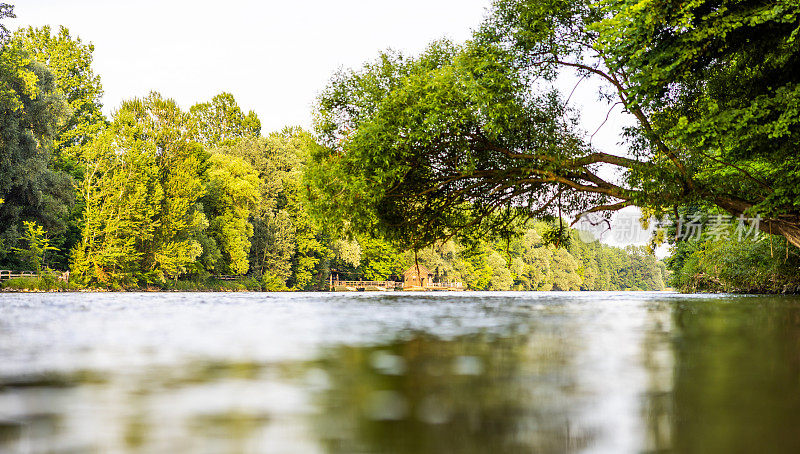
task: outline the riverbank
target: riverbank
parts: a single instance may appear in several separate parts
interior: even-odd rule
[[[253,278],[245,278],[234,280],[209,279],[193,281],[170,281],[158,286],[152,285],[142,287],[120,288],[86,287],[73,281],[68,282],[49,276],[35,278],[18,278],[10,279],[0,282],[0,292],[15,293],[58,292],[111,292],[115,291],[124,292],[230,292],[253,291],[288,291],[288,288],[266,288],[265,284]]]

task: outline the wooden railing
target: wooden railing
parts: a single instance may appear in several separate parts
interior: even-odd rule
[[[330,283],[331,290],[338,288],[365,289],[369,287],[375,287],[389,289],[404,289],[404,282],[390,281],[347,281],[335,280]],[[422,288],[435,290],[439,289],[443,290],[460,289],[464,289],[462,282],[443,282],[441,283],[428,283]]]
[[[398,282],[392,281],[332,281],[331,286],[335,288],[336,287],[346,287],[357,288],[355,289],[370,287],[395,288],[397,287],[397,284],[403,284]]]
[[[53,270],[40,272],[30,271],[4,270],[0,270],[0,280],[5,280],[17,278],[38,278],[44,275],[50,275],[62,280],[67,281],[69,280],[69,272],[62,272]]]
[[[35,278],[39,277],[39,274],[32,271],[24,271],[4,270],[0,270],[0,280],[5,280],[15,278],[19,278],[23,277],[28,278]]]

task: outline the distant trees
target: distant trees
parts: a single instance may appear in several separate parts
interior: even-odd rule
[[[315,144],[310,135],[301,129],[291,128],[263,137],[257,136],[257,116],[244,114],[229,94],[215,96],[211,102],[195,105],[186,113],[171,100],[154,93],[145,98],[126,101],[115,114],[110,124],[91,141],[79,149],[86,171],[81,196],[86,202],[81,243],[73,252],[73,270],[76,277],[91,285],[130,286],[161,283],[184,275],[251,275],[269,289],[313,289],[325,283],[330,241],[308,214],[301,190],[301,176],[310,150]],[[212,111],[226,114],[218,118]]]
[[[418,256],[419,263],[426,266],[439,281],[460,281],[472,290],[564,290],[662,290],[664,286],[664,266],[643,247],[615,248],[595,242],[584,243],[578,239],[576,231],[570,229],[565,233],[573,238],[569,249],[555,247],[544,243],[542,235],[553,227],[540,222],[523,227],[523,233],[506,240],[480,240],[472,244],[450,241],[420,250]],[[382,280],[399,275],[414,262],[413,252],[400,250],[384,240],[367,237],[356,239],[352,242],[336,246],[332,264],[342,279],[355,279]]]
[[[42,227],[31,221],[24,221],[25,230],[21,238],[21,247],[15,247],[11,249],[19,256],[21,263],[29,270],[33,270],[40,271],[45,263],[47,253],[51,251],[57,251],[58,249],[50,245],[50,241]]]
[[[0,209],[0,237],[7,248],[0,248],[0,261],[21,266],[8,251],[22,239],[23,222],[35,222],[44,228],[52,242],[59,250],[51,256],[50,264],[62,268],[67,266],[69,253],[80,237],[79,221],[84,201],[76,195],[75,184],[83,178],[83,172],[77,152],[78,146],[84,144],[98,133],[105,123],[101,110],[102,85],[91,69],[93,46],[73,37],[64,26],[54,35],[48,26],[37,29],[27,28],[5,36],[0,51],[0,109],[2,113],[0,156],[0,195],[6,202]],[[3,16],[8,16],[11,7],[5,4]]]
[[[212,154],[241,158],[252,166],[258,179],[257,189],[259,194],[258,201],[253,207],[250,219],[253,227],[252,240],[249,256],[251,274],[265,282],[282,282],[293,289],[311,289],[325,281],[324,271],[320,267],[325,266],[329,249],[322,241],[322,227],[317,225],[309,215],[302,192],[301,180],[310,151],[317,145],[309,133],[298,128],[286,128],[263,137],[243,135],[240,139],[229,141],[210,150]]]
[[[188,273],[245,274],[249,269],[250,239],[253,233],[251,214],[261,199],[260,181],[251,164],[242,158],[208,150],[195,141],[198,129],[195,116],[182,111],[173,100],[152,92],[147,98],[126,101],[115,114],[111,124],[83,148],[81,154],[86,173],[82,188],[86,206],[81,244],[74,250],[73,265],[75,274],[89,284],[129,286],[141,283],[160,283]],[[218,134],[231,135],[229,129],[241,126],[228,122],[224,126],[204,124],[204,128],[212,127]]]

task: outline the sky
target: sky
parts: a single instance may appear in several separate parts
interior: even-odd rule
[[[101,76],[105,92],[104,103],[108,113],[124,99],[145,95],[153,89],[175,99],[184,107],[207,100],[221,91],[232,92],[243,109],[256,111],[266,133],[289,125],[309,126],[311,109],[315,98],[338,68],[358,66],[388,47],[410,53],[418,53],[432,40],[446,37],[459,42],[469,38],[472,29],[480,24],[490,2],[483,0],[407,0],[400,2],[361,0],[313,1],[309,0],[251,2],[238,0],[215,1],[23,0],[14,3],[17,20],[9,22],[10,26],[66,25],[74,35],[95,44],[94,69]]]
[[[487,15],[490,0],[409,0],[394,2],[370,0],[219,1],[153,0],[126,1],[116,0],[6,0],[15,5],[16,19],[6,21],[10,29],[25,26],[67,26],[72,34],[95,45],[93,68],[101,77],[104,90],[104,110],[108,115],[125,99],[144,96],[152,90],[174,99],[185,109],[224,91],[232,93],[243,110],[254,110],[261,120],[263,134],[294,125],[310,127],[313,102],[337,69],[357,67],[376,57],[380,51],[390,48],[412,55],[420,52],[433,40],[444,38],[457,42],[466,41]],[[569,101],[581,111],[581,127],[590,135],[603,125],[593,138],[593,145],[609,153],[624,154],[624,147],[619,144],[621,128],[633,121],[617,107],[604,124],[609,105],[597,98],[598,84],[586,79],[576,89]],[[624,225],[625,232],[604,232],[602,240],[610,244],[642,243],[648,237],[640,232],[630,241],[628,218],[638,216],[638,209],[625,209],[623,221],[615,223],[615,230]],[[562,91],[571,92],[577,79],[565,73],[559,81]]]

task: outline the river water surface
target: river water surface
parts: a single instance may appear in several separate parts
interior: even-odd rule
[[[423,453],[696,452],[701,453],[800,452],[800,299],[789,297],[732,296],[689,296],[662,292],[400,293],[228,293],[0,294],[0,452],[7,453],[249,453]]]

